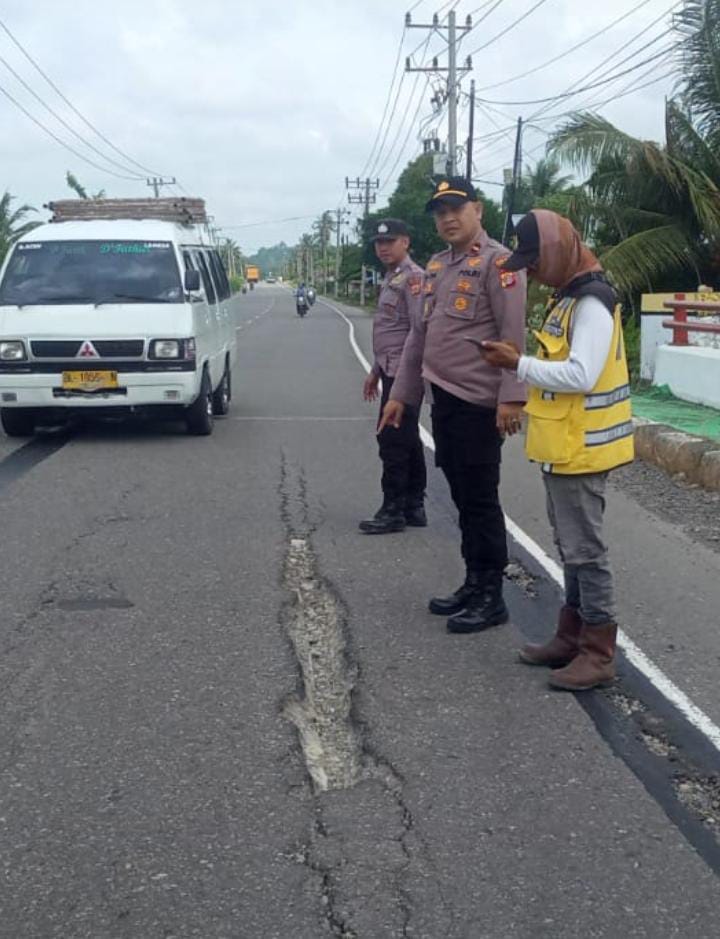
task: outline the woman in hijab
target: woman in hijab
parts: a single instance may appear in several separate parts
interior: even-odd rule
[[[502,266],[508,271],[526,269],[531,277],[555,290],[548,304],[544,326],[535,335],[538,342],[537,357],[522,356],[510,342],[483,342],[483,352],[490,365],[513,370],[530,386],[526,448],[529,459],[542,465],[548,513],[564,568],[565,596],[554,638],[544,645],[525,645],[519,655],[525,664],[550,667],[550,686],[578,692],[613,682],[615,675],[614,661],[617,629],[613,580],[602,532],[607,477],[611,469],[632,461],[634,455],[628,372],[622,329],[620,304],[595,255],[584,244],[570,220],[548,210],[533,210],[517,225],[518,247]]]

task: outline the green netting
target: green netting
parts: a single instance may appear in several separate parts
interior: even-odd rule
[[[634,415],[668,425],[689,433],[720,440],[720,410],[686,402],[674,397],[666,385],[633,391],[632,402]]]

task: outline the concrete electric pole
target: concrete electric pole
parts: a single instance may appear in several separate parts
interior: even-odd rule
[[[335,273],[334,284],[334,295],[337,300],[339,294],[339,283],[341,252],[341,229],[342,225],[347,224],[346,217],[350,215],[350,210],[338,207],[335,211],[336,215],[335,227],[336,233]]]
[[[153,188],[155,198],[159,198],[160,190],[161,186],[176,185],[176,180],[174,177],[170,179],[165,179],[161,177],[154,177],[146,179],[147,185]]]
[[[430,30],[444,37],[448,46],[448,64],[446,68],[439,66],[437,57],[433,59],[430,66],[413,66],[411,56],[406,59],[406,72],[420,72],[432,74],[447,74],[445,98],[448,105],[448,149],[446,173],[451,176],[457,174],[457,105],[460,88],[459,76],[472,70],[472,59],[468,56],[463,67],[457,67],[457,53],[460,40],[472,27],[471,16],[466,17],[465,25],[457,26],[455,10],[450,10],[447,19],[447,24],[441,22],[436,13],[431,24],[415,24],[411,22],[411,15],[406,13],[406,27]]]
[[[345,183],[348,190],[358,190],[355,192],[348,191],[348,202],[352,204],[360,204],[364,203],[364,218],[368,217],[370,204],[376,203],[376,194],[380,184],[379,179],[372,180],[368,177],[364,181],[357,178],[353,181],[346,177]],[[363,262],[361,270],[360,303],[364,306],[365,298],[365,285],[366,267]],[[359,190],[364,189],[364,193]]]
[[[523,119],[518,117],[518,120],[512,175],[507,196],[507,208],[502,240],[503,244],[507,245],[513,225],[512,220],[513,213],[518,184],[520,180],[522,171],[522,141]]]

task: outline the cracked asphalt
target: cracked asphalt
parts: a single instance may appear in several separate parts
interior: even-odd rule
[[[26,449],[0,440],[0,492],[3,502],[4,567],[0,607],[0,936],[10,939],[323,939],[490,939],[552,937],[715,937],[720,908],[716,832],[707,821],[718,771],[711,753],[625,666],[615,694],[591,696],[589,704],[548,691],[542,673],[517,665],[514,652],[522,636],[547,633],[558,601],[554,586],[516,549],[508,591],[513,623],[478,637],[450,637],[425,608],[428,594],[456,585],[461,573],[453,514],[443,479],[430,470],[429,528],[382,538],[363,537],[356,526],[379,501],[373,411],[360,400],[363,374],[347,341],[347,326],[321,302],[301,321],[286,290],[262,286],[244,298],[234,403],[211,438],[190,438],[174,425],[87,425],[61,443],[47,439]],[[717,637],[707,618],[718,598],[717,556],[620,489],[611,501],[610,522],[627,630],[717,720]],[[343,692],[336,716],[358,745],[360,766],[345,788],[322,787],[310,773],[296,724],[287,718],[288,700],[302,702],[311,729],[323,683]],[[550,551],[536,475],[514,441],[505,455],[505,507],[517,522]],[[332,628],[337,656],[310,649],[302,668],[289,632],[293,606],[303,594],[321,606],[322,628]],[[287,575],[293,539],[303,540],[303,582]],[[678,636],[682,573],[696,589]],[[359,343],[369,350],[369,321],[356,312]],[[332,752],[334,733],[307,738]],[[672,759],[682,757],[682,780],[674,779]],[[671,794],[684,783],[687,806]]]

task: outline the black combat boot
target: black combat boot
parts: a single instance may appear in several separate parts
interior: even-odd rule
[[[485,571],[480,576],[480,583],[467,600],[463,610],[449,617],[447,624],[448,631],[452,633],[463,634],[478,632],[490,627],[506,623],[509,619],[509,613],[503,598],[502,587],[503,574],[499,571]]]
[[[427,527],[427,519],[424,504],[423,496],[418,497],[410,497],[406,498],[404,513],[406,522],[409,527]]]
[[[468,570],[465,582],[453,593],[445,597],[433,597],[428,604],[430,612],[437,615],[448,616],[458,613],[465,609],[469,599],[479,587],[481,583],[481,574]]]
[[[399,500],[386,498],[381,507],[372,519],[364,520],[359,523],[359,527],[362,532],[369,534],[383,534],[404,531],[406,524],[403,501]]]

